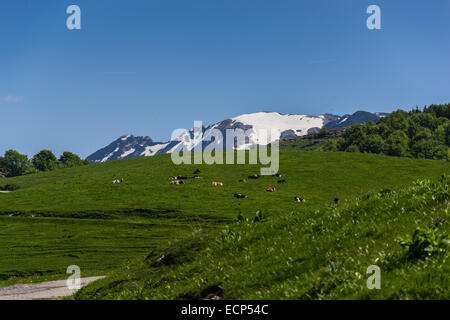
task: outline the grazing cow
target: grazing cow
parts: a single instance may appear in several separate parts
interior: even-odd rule
[[[244,182],[245,184],[246,180],[247,179],[240,179],[239,182]]]
[[[257,174],[255,174],[251,176],[248,176],[248,179],[258,179],[261,177]]]
[[[269,187],[269,189],[268,187],[266,191],[269,192],[275,192],[276,188],[275,190],[275,187]]]
[[[248,198],[248,196],[241,194],[234,194],[234,197],[237,198]]]
[[[176,181],[171,181],[170,184],[177,185],[184,184],[184,181],[178,180],[174,180]]]
[[[116,179],[118,180],[113,180],[112,183],[115,184],[123,183],[124,180],[122,179]]]
[[[272,174],[272,176],[276,177],[280,177],[278,178],[282,177],[282,175],[278,173],[274,174]]]
[[[213,181],[212,184],[214,186],[223,186],[223,183],[221,182],[217,182]]]
[[[334,197],[334,204],[337,205],[339,204],[340,199],[336,197],[335,199]]]
[[[279,183],[286,183],[286,180],[284,179],[276,181]]]
[[[200,170],[198,169],[197,169],[192,173],[195,175],[200,174]]]
[[[301,203],[306,202],[306,200],[302,198],[296,197],[295,196],[295,201],[298,202],[303,202]]]

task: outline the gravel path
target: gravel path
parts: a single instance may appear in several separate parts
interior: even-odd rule
[[[63,297],[73,295],[77,290],[71,290],[67,288],[67,280],[58,280],[56,281],[52,281],[40,283],[32,284],[19,284],[11,286],[5,287],[0,287],[0,300],[29,300],[50,299]],[[81,278],[81,285],[84,286],[91,282],[105,277],[103,276],[98,276],[96,277],[91,277]]]

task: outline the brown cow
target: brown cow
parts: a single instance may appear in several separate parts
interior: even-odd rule
[[[217,182],[213,181],[212,184],[214,186],[223,186],[223,183],[221,182]]]
[[[269,189],[268,187],[266,191],[269,192],[275,192],[276,188],[274,187],[269,187]]]

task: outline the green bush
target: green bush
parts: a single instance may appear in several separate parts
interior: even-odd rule
[[[447,249],[449,245],[448,234],[438,234],[438,229],[423,229],[417,228],[410,239],[400,239],[400,245],[406,249],[405,255],[405,259],[409,261],[419,259],[430,256],[436,254],[441,253]]]

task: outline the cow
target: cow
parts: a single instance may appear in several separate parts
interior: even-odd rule
[[[246,179],[240,179],[239,182],[241,182],[245,183],[246,181]]]
[[[234,197],[237,198],[248,198],[248,196],[241,194],[234,194]]]
[[[118,180],[113,180],[112,183],[114,184],[118,184],[123,183],[124,180],[122,179],[116,179]]]
[[[174,176],[176,177],[172,177],[169,179],[174,180],[185,180],[190,178],[183,176]]]
[[[261,177],[257,174],[255,174],[251,176],[248,176],[248,179],[258,179]]]
[[[192,179],[199,179],[202,177],[198,176],[193,176]]]
[[[269,189],[268,187],[266,191],[269,192],[275,192],[276,188],[275,190],[275,187],[269,187]]]
[[[335,199],[334,197],[334,204],[337,205],[339,204],[340,199],[336,197]]]
[[[198,169],[197,169],[192,173],[195,175],[200,174],[200,170]]]
[[[303,202],[301,203],[306,202],[306,200],[302,198],[296,197],[295,196],[295,201],[298,202]]]
[[[171,181],[170,184],[175,185],[185,184],[184,183],[184,181],[180,180],[174,180],[176,181]]]
[[[282,180],[279,180],[276,182],[281,183],[286,183],[286,180],[284,179],[280,179]]]
[[[281,178],[283,176],[281,174],[277,173],[276,174],[272,174],[273,177],[277,177]]]
[[[213,181],[212,184],[214,186],[223,186],[223,183],[221,182],[217,182]]]

